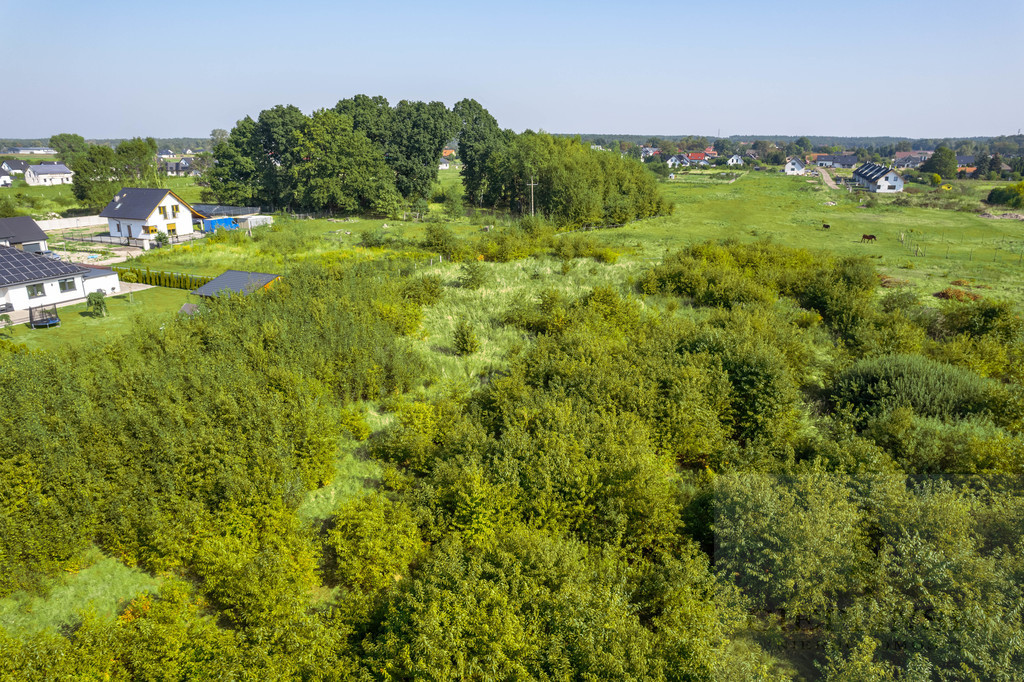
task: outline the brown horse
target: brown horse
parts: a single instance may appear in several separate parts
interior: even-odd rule
[[[876,236],[874,235],[867,234],[863,234],[861,240],[862,244],[864,242],[873,242],[877,240]]]

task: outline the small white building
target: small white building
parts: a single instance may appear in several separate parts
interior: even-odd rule
[[[437,169],[442,170],[447,170],[450,168],[450,164],[447,158],[442,158]]]
[[[12,246],[0,246],[0,311],[26,310],[33,307],[66,303],[86,298],[89,293],[100,290],[109,295],[119,292],[119,280],[117,274],[110,270],[89,268],[76,264],[67,263],[41,255],[16,249]]]
[[[853,171],[853,179],[862,187],[873,193],[895,193],[903,191],[904,182],[901,176],[892,168],[869,162],[862,165]]]
[[[63,164],[44,164],[29,166],[24,173],[25,181],[31,186],[43,186],[67,184],[72,184],[72,180],[73,172]]]
[[[9,187],[13,185],[13,180],[10,174],[6,171],[0,170],[0,187]]]
[[[200,221],[205,217],[171,191],[166,189],[142,188],[122,188],[99,215],[108,219],[109,232],[110,236],[151,241],[156,239],[157,235],[162,233],[172,237],[195,233],[193,219]]]
[[[794,157],[788,160],[784,168],[785,175],[804,175],[805,171],[804,163],[798,157]]]
[[[737,154],[733,154],[727,161],[727,165],[732,166],[743,166],[743,161],[741,156]]]

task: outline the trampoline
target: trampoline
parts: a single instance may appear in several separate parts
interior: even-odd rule
[[[29,325],[33,328],[48,328],[56,326],[60,326],[60,319],[55,305],[48,307],[42,306],[29,309]]]

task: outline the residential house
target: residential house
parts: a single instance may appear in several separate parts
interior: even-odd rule
[[[193,219],[201,220],[207,217],[197,211],[171,191],[166,189],[140,188],[122,188],[99,215],[108,219],[109,232],[110,236],[147,240],[146,247],[161,233],[172,237],[194,233]]]
[[[119,282],[117,274],[109,270],[88,268],[81,265],[64,262],[9,246],[0,246],[0,311],[25,310],[36,306],[60,304],[84,298],[90,293],[96,291],[112,294],[119,292]]]
[[[43,186],[67,184],[71,184],[72,180],[73,172],[63,164],[55,163],[47,164],[33,165],[28,167],[25,172],[25,181],[31,186]]]
[[[743,166],[743,160],[741,156],[737,154],[733,154],[727,161],[727,165],[732,166]]]
[[[704,151],[706,158],[718,158],[718,153],[713,146],[707,146]]]
[[[641,148],[641,160],[644,160],[650,157],[655,156],[660,156],[661,150],[658,148],[646,146]]]
[[[447,158],[447,157],[456,155],[455,154],[455,149],[446,148],[442,150],[442,156]]]
[[[856,155],[818,155],[814,161],[815,165],[819,167],[846,168],[854,168],[858,163],[858,159]]]
[[[904,182],[902,178],[893,168],[873,163],[865,163],[854,170],[853,179],[862,187],[871,192],[882,193],[894,193],[903,191]]]
[[[687,159],[692,163],[693,162],[705,161],[707,156],[706,152],[691,152],[686,154]]]
[[[0,169],[8,172],[12,175],[23,175],[29,165],[26,161],[18,159],[4,161],[0,166]]]
[[[190,293],[206,298],[215,298],[225,294],[248,294],[259,289],[267,289],[275,281],[279,279],[280,275],[275,274],[229,270]]]
[[[893,166],[896,168],[917,168],[932,156],[934,152],[926,150],[916,150],[914,151],[899,151],[895,153]]]
[[[194,158],[188,157],[184,157],[180,159],[168,159],[160,161],[159,168],[165,172],[170,176],[179,176],[183,177],[190,176],[198,176],[199,173],[194,164]]]
[[[159,159],[168,159],[173,158],[177,155],[172,150],[168,148],[169,149],[162,149],[158,151],[157,155]]]
[[[689,160],[685,154],[678,154],[670,157],[666,162],[669,168],[682,167],[687,167],[691,165]]]
[[[446,158],[442,158],[439,163],[438,170],[449,170],[450,166],[449,160]]]
[[[37,253],[48,250],[46,234],[30,216],[20,216],[0,219],[0,246],[6,246],[33,253]]]
[[[13,183],[13,179],[11,175],[6,171],[0,170],[0,187],[10,187]]]
[[[804,163],[798,157],[793,157],[788,160],[784,168],[785,175],[804,175],[805,171]]]
[[[965,170],[969,168],[976,168],[975,157],[974,155],[956,155],[957,166],[958,170]]]

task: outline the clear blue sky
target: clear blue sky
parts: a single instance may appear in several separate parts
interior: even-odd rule
[[[6,61],[0,69],[0,137],[41,137],[72,131],[89,138],[143,136],[206,136],[212,128],[231,128],[237,119],[277,104],[295,104],[307,113],[359,93],[451,104],[467,96],[480,101],[504,127],[562,132],[653,134],[786,134],[931,137],[1012,134],[1024,125],[1024,54],[1019,45],[1024,26],[1024,1],[906,2],[757,1],[505,2],[339,2],[316,0],[180,0],[174,3],[116,0],[0,0],[0,26]]]

